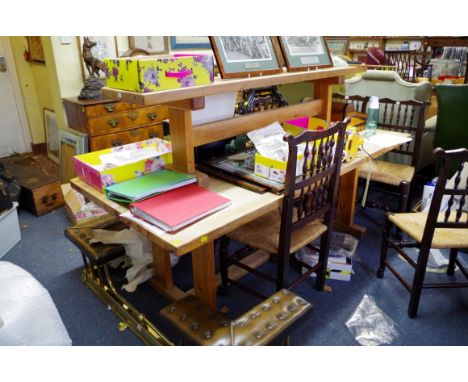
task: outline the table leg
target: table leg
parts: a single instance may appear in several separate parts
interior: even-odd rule
[[[365,234],[366,228],[355,224],[354,223],[355,208],[358,185],[358,169],[356,168],[343,175],[340,176],[340,182],[338,200],[338,205],[336,217],[335,227],[359,237],[361,237]]]
[[[171,289],[174,285],[172,275],[172,270],[170,260],[170,256],[168,252],[157,245],[153,243],[152,245],[153,253],[153,262],[155,270],[155,282],[160,288],[165,289]]]
[[[216,289],[215,266],[214,241],[212,241],[192,251],[192,256],[193,276],[195,296],[202,302],[214,310],[216,310]]]

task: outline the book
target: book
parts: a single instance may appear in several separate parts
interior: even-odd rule
[[[203,188],[195,184],[190,184],[152,197],[144,200],[132,203],[129,206],[130,211],[136,216],[148,222],[157,226],[167,232],[174,232],[213,213],[230,205],[231,203],[230,199],[224,197],[212,191]]]
[[[166,169],[163,169],[152,173],[109,186],[105,187],[105,193],[108,198],[116,201],[129,203],[133,201],[138,201],[160,193],[164,192],[196,182],[196,178],[195,176]]]
[[[352,259],[342,255],[334,256],[329,254],[326,272],[326,278],[331,279],[345,281],[350,281],[351,277],[353,273],[352,266]],[[307,253],[309,254],[303,255],[302,261],[303,261],[312,266],[318,262],[319,258],[318,252],[317,254]],[[310,277],[316,277],[316,272],[311,273]],[[307,270],[304,266],[301,273],[305,273]]]

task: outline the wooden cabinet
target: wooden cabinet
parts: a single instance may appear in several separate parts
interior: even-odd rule
[[[88,134],[89,142],[89,150],[94,151],[130,143],[156,137],[163,138],[163,128],[162,121],[168,118],[168,109],[164,106],[141,106],[126,102],[119,102],[110,99],[88,100],[80,100],[75,97],[63,99],[69,127]]]

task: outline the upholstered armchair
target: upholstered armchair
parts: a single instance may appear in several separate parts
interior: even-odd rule
[[[355,95],[364,96],[377,96],[380,98],[389,98],[395,100],[414,100],[430,103],[432,92],[432,86],[429,82],[413,83],[405,81],[394,71],[369,70],[361,75],[354,77],[345,81],[345,94],[349,96]],[[432,155],[435,125],[429,126],[426,124],[422,138],[420,156],[416,170],[421,169],[432,163],[433,159]],[[410,163],[409,158],[393,153],[388,153],[384,159],[388,161],[409,165]],[[415,121],[419,120],[416,115]]]

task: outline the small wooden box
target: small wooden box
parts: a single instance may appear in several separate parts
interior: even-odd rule
[[[28,154],[23,154],[2,159],[1,162],[10,172],[17,176],[21,184],[22,189],[19,203],[21,208],[31,212],[37,216],[39,216],[51,211],[63,205],[64,201],[62,191],[61,191],[57,165],[44,156]]]

